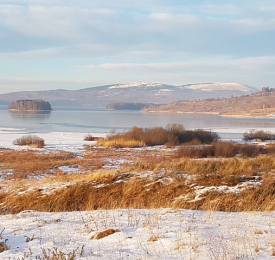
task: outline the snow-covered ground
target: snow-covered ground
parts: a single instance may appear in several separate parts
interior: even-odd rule
[[[49,256],[56,253],[68,255],[75,253],[77,259],[274,259],[275,235],[275,213],[239,213],[205,212],[200,211],[160,209],[148,210],[126,209],[128,210],[101,210],[85,212],[73,212],[47,213],[31,211],[22,212],[16,215],[8,215],[0,216],[0,223],[1,241],[6,243],[7,249],[0,254],[0,259],[39,259],[43,256],[43,252]],[[105,238],[104,233],[110,234]]]
[[[45,149],[50,150],[61,150],[73,152],[77,151],[82,150],[84,145],[89,145],[93,142],[88,141],[84,141],[85,133],[73,132],[45,132],[41,133],[32,133],[44,139],[46,144]],[[24,132],[24,129],[0,128],[0,147],[20,150],[21,149],[26,149],[26,147],[13,145],[13,141],[23,136],[24,135],[28,135],[29,133]],[[94,135],[97,137],[103,137],[107,134],[98,133]]]

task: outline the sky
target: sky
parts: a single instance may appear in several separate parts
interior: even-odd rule
[[[275,0],[233,0],[229,1],[207,0],[165,0],[80,0],[76,1],[68,0],[0,0],[0,93],[28,90],[75,89],[127,82],[145,81],[178,85],[211,82],[231,82],[249,85],[260,89],[267,86],[274,87],[275,51]]]

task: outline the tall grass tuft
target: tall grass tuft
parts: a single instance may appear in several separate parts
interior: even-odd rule
[[[238,154],[243,157],[255,157],[261,154],[269,153],[273,153],[275,149],[269,148],[271,149],[265,149],[260,146],[251,144],[236,144],[228,142],[218,142],[208,145],[192,145],[187,144],[185,145],[181,145],[178,149],[178,157],[201,158],[214,157],[218,157],[227,158],[234,157]]]
[[[144,141],[133,140],[135,139],[126,140],[122,138],[113,139],[109,140],[108,139],[106,140],[102,138],[99,138],[97,141],[97,145],[102,146],[106,148],[111,148],[109,147],[118,148],[135,148],[147,146],[146,145]]]

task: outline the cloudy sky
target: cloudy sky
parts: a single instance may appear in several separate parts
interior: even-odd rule
[[[158,82],[177,85],[207,82],[237,82],[260,88],[266,86],[275,87],[275,0],[232,0],[228,1],[200,0],[90,0],[0,0],[0,93],[24,90],[35,90],[64,88],[69,89],[77,89],[108,84],[142,81]]]

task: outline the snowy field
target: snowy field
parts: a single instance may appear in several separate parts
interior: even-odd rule
[[[44,139],[46,145],[44,149],[51,150],[61,150],[71,152],[81,151],[85,145],[90,145],[91,142],[83,140],[86,133],[72,132],[44,132],[42,133],[32,133]],[[13,141],[23,136],[24,135],[28,135],[29,133],[24,132],[24,129],[0,128],[0,147],[5,148],[20,150],[26,149],[26,147],[13,145]],[[101,137],[106,136],[106,134],[98,133],[94,136]]]
[[[70,259],[69,255],[75,254],[75,259],[214,259],[274,259],[275,235],[275,213],[235,213],[209,212],[182,210],[173,211],[169,209],[141,210],[128,209],[126,210],[103,210],[84,212],[43,213],[32,211],[27,211],[14,215],[8,215],[0,216],[0,223],[1,241],[7,245],[7,249],[0,254],[0,259],[43,259],[43,252],[48,256],[64,254],[67,258],[52,258],[56,259]]]

